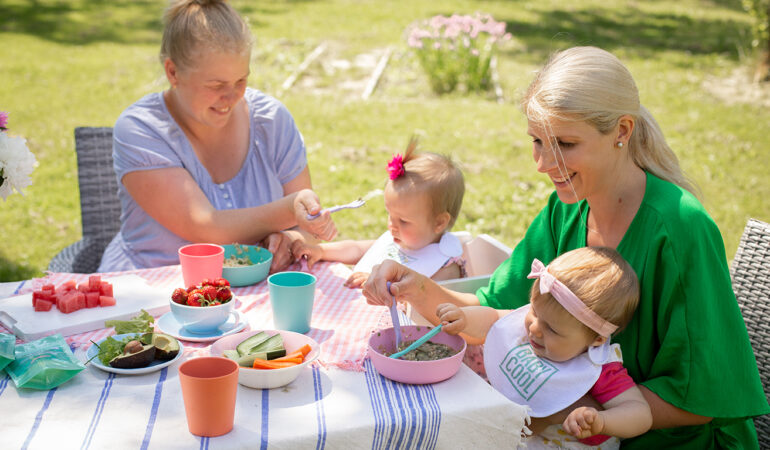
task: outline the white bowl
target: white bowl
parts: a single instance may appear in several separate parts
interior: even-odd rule
[[[262,389],[270,389],[284,386],[294,381],[306,366],[317,359],[320,353],[320,346],[315,340],[303,334],[282,330],[262,330],[270,335],[281,334],[287,354],[297,350],[307,343],[311,346],[311,352],[307,355],[302,363],[295,366],[275,369],[256,369],[244,367],[239,367],[239,375],[238,380],[240,384],[251,388]],[[247,338],[261,332],[252,330],[224,337],[216,341],[211,347],[210,352],[212,356],[224,356],[224,350],[235,350],[236,346]]]
[[[219,326],[227,322],[231,314],[236,314],[233,309],[236,300],[233,298],[226,303],[219,305],[202,307],[183,305],[170,300],[170,310],[177,322],[184,327],[184,329],[192,333],[206,334],[217,330]]]

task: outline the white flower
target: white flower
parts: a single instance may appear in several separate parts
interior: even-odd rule
[[[19,137],[13,137],[9,136],[4,132],[0,132],[0,196],[5,200],[15,190],[23,195],[22,189],[30,185],[31,181],[30,175],[37,163],[36,159],[26,146],[26,139]]]

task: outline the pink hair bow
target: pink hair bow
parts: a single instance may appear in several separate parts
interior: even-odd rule
[[[389,175],[390,180],[394,180],[398,178],[403,175],[405,171],[403,163],[403,158],[401,154],[395,154],[391,161],[388,163],[387,168]]]
[[[618,327],[604,319],[588,307],[565,285],[548,272],[548,267],[543,265],[538,259],[534,259],[531,266],[531,273],[526,277],[531,279],[538,278],[540,279],[539,288],[541,294],[549,293],[571,314],[582,323],[589,327],[600,335],[606,337],[610,337],[612,333],[616,331]]]

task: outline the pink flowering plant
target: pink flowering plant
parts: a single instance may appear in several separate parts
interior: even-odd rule
[[[511,34],[506,32],[506,22],[497,22],[488,14],[477,13],[473,15],[453,15],[449,17],[438,15],[430,19],[417,22],[409,27],[407,40],[408,44],[415,52],[420,64],[426,72],[433,91],[438,94],[448,93],[453,91],[478,92],[489,90],[492,86],[492,78],[490,64],[498,43],[511,40]]]
[[[0,110],[0,196],[5,201],[10,194],[15,190],[23,195],[22,189],[30,185],[31,181],[30,175],[37,163],[35,157],[28,149],[24,138],[12,136],[8,135],[8,113]]]

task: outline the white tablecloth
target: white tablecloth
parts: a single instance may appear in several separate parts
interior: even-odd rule
[[[110,374],[91,365],[67,383],[49,391],[17,389],[6,374],[0,374],[0,448],[60,449],[141,448],[318,448],[516,448],[526,416],[524,408],[509,401],[464,365],[455,376],[441,383],[419,386],[393,382],[380,376],[366,358],[361,371],[343,370],[332,364],[310,366],[292,383],[282,388],[267,390],[250,389],[239,385],[234,429],[226,435],[212,438],[200,438],[188,432],[177,371],[179,362],[153,373],[131,376]],[[362,298],[355,298],[342,309],[339,304],[352,293],[328,290],[319,297],[336,305],[333,313],[319,320],[331,320],[337,315],[336,333],[354,341],[344,352],[330,348],[329,356],[347,360],[360,349],[360,338],[355,335],[357,321],[351,321],[349,315],[358,310],[356,317],[365,317],[368,306]],[[250,326],[259,327],[264,291],[259,287],[242,291],[244,303],[242,310],[251,311]],[[326,266],[317,275],[331,285],[344,278],[337,266]],[[187,349],[184,359],[208,353],[208,347],[185,344]],[[68,340],[78,355],[88,347],[83,339],[69,336]],[[330,338],[322,346],[322,354],[326,351],[324,345],[338,345]],[[162,282],[162,272],[152,274]],[[314,328],[317,310],[314,306]]]

